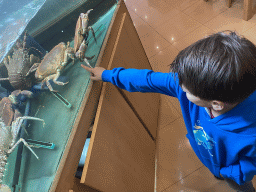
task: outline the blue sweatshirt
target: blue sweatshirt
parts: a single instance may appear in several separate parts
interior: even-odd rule
[[[206,108],[198,106],[188,100],[185,93],[179,85],[177,75],[173,73],[163,73],[145,69],[142,70],[134,69],[114,68],[113,70],[105,70],[102,74],[102,80],[105,82],[110,82],[115,85],[130,92],[152,92],[159,93],[175,97],[179,100],[184,120],[187,130],[187,136],[193,149],[200,160],[215,176],[220,177],[220,173],[224,178],[230,178],[240,185],[251,180],[256,173],[256,91],[253,93],[246,99],[231,110],[219,116],[212,119],[209,114]],[[173,79],[175,75],[177,79]]]

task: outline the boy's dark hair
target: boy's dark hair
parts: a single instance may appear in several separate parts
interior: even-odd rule
[[[255,91],[256,87],[256,48],[254,44],[245,38],[239,36],[234,32],[228,31],[216,33],[200,40],[181,51],[171,65],[171,71],[178,74],[179,82],[179,86],[183,85],[193,95],[205,100],[216,100],[229,103],[236,103],[242,101]]]

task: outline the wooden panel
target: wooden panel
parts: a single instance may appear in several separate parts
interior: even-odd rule
[[[244,0],[244,5],[243,18],[246,22],[247,21],[252,18],[254,13],[253,12],[253,0]]]
[[[120,25],[122,25],[123,12],[124,13],[127,11],[125,5],[123,1],[120,1],[117,6],[116,11],[113,16],[113,18],[109,27],[109,29],[106,35],[105,41],[104,42],[102,46],[102,51],[99,56],[98,59],[100,62],[101,63],[97,63],[96,66],[100,66],[106,68],[108,67],[110,59],[114,46],[116,38],[120,28]]]
[[[126,192],[137,191],[144,192],[149,192],[154,190],[155,144],[146,131],[132,110],[119,92],[116,87],[109,83],[103,83],[102,91],[95,120],[93,130],[81,181],[81,182],[98,190],[106,192],[111,192],[115,191]]]
[[[226,0],[227,7],[230,8],[232,3],[232,0]]]
[[[68,191],[69,192],[99,192],[98,190],[88,187],[90,186],[83,185],[85,184],[80,183],[80,179],[79,179],[75,177],[73,177],[74,182],[73,180],[74,185],[73,188]]]
[[[87,95],[85,95],[83,103],[82,102],[81,107],[69,140],[67,144],[66,149],[61,162],[60,163],[59,168],[52,186],[50,191],[63,192],[67,192],[73,187],[74,183],[74,176],[77,169],[86,138],[89,128],[93,122],[96,113],[97,105],[100,95],[101,88],[102,86],[102,82],[92,82],[87,89],[92,91],[87,91]]]
[[[117,35],[109,63],[108,69],[112,69],[118,67],[132,68],[141,69],[152,69],[149,62],[138,35],[128,12],[124,4],[123,6],[125,11],[121,17],[122,19],[119,26],[119,31]],[[132,93],[120,89],[120,90],[127,100],[142,123],[148,131],[154,140],[156,137],[156,133],[160,98],[160,94],[154,93],[139,93],[141,92]]]

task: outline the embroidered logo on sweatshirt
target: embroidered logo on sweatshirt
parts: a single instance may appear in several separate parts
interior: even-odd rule
[[[197,130],[193,130],[194,136],[198,145],[200,145],[204,146],[205,149],[208,150],[208,151],[211,156],[213,156],[210,151],[212,149],[213,149],[215,143],[217,143],[212,139],[214,138],[209,137],[204,130],[203,127],[200,126],[195,124],[194,128]]]

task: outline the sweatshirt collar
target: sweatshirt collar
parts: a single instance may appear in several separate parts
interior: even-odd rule
[[[247,98],[232,109],[229,111],[212,119],[210,118],[209,113],[208,111],[205,111],[210,121],[215,124],[220,128],[227,131],[231,131],[242,128],[247,127],[256,122],[256,91],[255,91]]]

